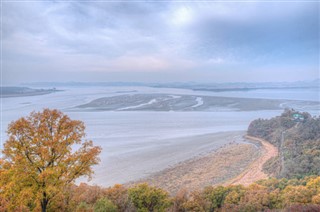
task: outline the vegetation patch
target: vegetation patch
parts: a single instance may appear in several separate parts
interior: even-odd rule
[[[265,166],[265,171],[278,177],[295,178],[300,178],[309,175],[320,175],[320,117],[312,117],[309,113],[286,109],[280,116],[269,119],[259,119],[255,120],[249,125],[248,132],[249,135],[264,139],[278,147],[279,151],[279,158],[271,159]]]

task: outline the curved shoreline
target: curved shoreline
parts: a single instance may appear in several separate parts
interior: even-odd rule
[[[244,172],[233,179],[224,184],[225,185],[236,185],[240,184],[246,186],[251,184],[258,180],[265,179],[269,177],[266,173],[263,172],[263,164],[270,159],[270,158],[275,157],[278,155],[278,149],[270,143],[262,139],[255,137],[246,135],[245,138],[251,141],[252,142],[258,142],[261,144],[261,148],[262,152],[261,156],[254,161],[247,168]]]
[[[222,184],[228,180],[233,179],[243,172],[255,160],[260,157],[260,153],[253,144],[237,142],[232,142],[227,145],[203,155],[182,162],[176,165],[158,172],[147,177],[127,184],[129,186],[136,183],[145,182],[155,186],[160,187],[168,191],[172,194],[176,194],[180,190],[185,189],[190,191],[201,189],[207,186]]]
[[[226,146],[234,140],[234,137],[243,136],[246,131],[228,131],[226,132],[220,132],[205,134],[187,136],[155,140],[148,140],[138,143],[133,143],[132,151],[114,155],[102,160],[107,162],[102,163],[95,167],[95,173],[91,182],[91,184],[95,184],[103,186],[111,186],[118,183],[123,184],[142,179],[148,178],[154,174],[162,171],[168,168],[173,167],[191,159],[203,157],[215,151],[224,146]],[[126,145],[123,150],[129,150]]]
[[[263,172],[262,167],[265,162],[278,154],[278,149],[268,142],[261,139],[245,135],[244,137],[245,141],[240,141],[237,139],[225,146],[201,156],[184,161],[176,165],[158,172],[148,177],[126,184],[129,186],[133,183],[147,182],[152,185],[165,189],[173,194],[177,193],[180,189],[193,190],[201,189],[207,186],[218,185],[222,185],[226,186],[231,185],[236,185],[240,184],[246,186],[251,184],[258,180],[268,178],[269,176]]]

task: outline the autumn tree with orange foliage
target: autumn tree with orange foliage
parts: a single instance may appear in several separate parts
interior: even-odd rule
[[[21,118],[11,123],[8,128],[8,139],[5,143],[2,152],[3,156],[0,160],[0,200],[6,203],[6,208],[10,210],[28,211],[31,210],[40,210],[44,212],[51,207],[53,211],[55,201],[60,198],[66,188],[82,175],[90,178],[93,172],[92,166],[99,162],[98,156],[102,148],[93,145],[92,141],[84,140],[85,134],[85,127],[82,121],[71,120],[68,116],[57,110],[44,109],[42,112],[32,112],[29,116]]]

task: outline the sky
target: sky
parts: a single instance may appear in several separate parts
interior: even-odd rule
[[[15,1],[3,0],[1,9],[2,39],[2,84],[16,84],[26,82],[66,82],[71,81],[94,82],[134,81],[141,82],[271,82],[310,80],[319,79],[319,2],[313,1],[293,2],[285,1],[281,2],[271,1],[250,2],[170,1],[134,1],[128,2],[108,1]]]

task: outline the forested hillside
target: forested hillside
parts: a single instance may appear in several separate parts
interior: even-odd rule
[[[297,177],[299,178],[308,175],[320,175],[320,117],[312,117],[309,113],[286,109],[281,115],[270,119],[259,119],[255,120],[249,125],[248,130],[249,135],[265,139],[266,140],[278,147],[280,153],[278,157],[271,159],[265,164],[265,170],[277,177],[293,178]]]

